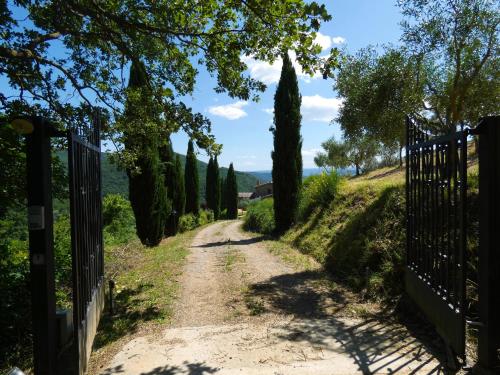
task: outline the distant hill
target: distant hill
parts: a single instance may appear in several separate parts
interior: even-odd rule
[[[245,172],[257,178],[261,183],[268,182],[272,181],[272,170],[266,171],[255,171]],[[313,175],[321,174],[322,170],[321,168],[305,168],[303,171],[303,178]],[[342,175],[350,175],[354,174],[354,170],[350,169],[342,169],[338,171]]]
[[[128,197],[128,178],[125,171],[121,170],[115,165],[110,162],[109,153],[102,153],[102,172],[103,194],[114,193]],[[239,192],[250,192],[254,191],[254,187],[257,183],[257,178],[251,174],[236,171],[236,175]],[[198,167],[200,186],[200,196],[204,198],[205,192],[205,183],[207,167],[207,163],[198,160]],[[57,154],[63,163],[67,165],[67,152],[59,151]],[[225,178],[228,170],[227,168],[221,168],[221,176]],[[183,167],[185,164],[185,156],[179,154]]]

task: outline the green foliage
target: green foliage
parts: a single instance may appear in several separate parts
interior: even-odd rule
[[[376,164],[376,156],[380,149],[380,144],[368,134],[364,133],[354,137],[349,137],[343,142],[339,142],[333,137],[321,144],[325,152],[323,153],[318,153],[315,158],[315,163],[320,167],[326,168],[331,167],[341,169],[353,165],[355,166],[356,176],[363,172],[373,169]]]
[[[214,178],[213,176],[214,184],[214,206],[213,211],[215,220],[218,220],[220,215],[221,205],[221,194],[220,173],[219,166],[217,158],[217,154],[214,159]]]
[[[208,224],[214,221],[214,216],[212,210],[200,210],[198,216],[191,213],[186,214],[180,217],[178,231],[181,233],[189,231],[201,226]]]
[[[305,222],[314,210],[319,207],[326,207],[330,205],[336,196],[338,191],[340,180],[340,176],[334,171],[327,173],[323,172],[322,174],[309,176],[303,182],[298,212],[298,218],[300,222]]]
[[[135,223],[132,209],[129,201],[117,194],[109,194],[103,197],[103,231],[105,243],[107,245],[117,245],[125,243],[133,239],[135,231]]]
[[[238,214],[238,194],[237,187],[236,178],[233,166],[231,162],[225,183],[225,196],[227,211],[227,219],[236,219]]]
[[[4,219],[0,219],[0,332],[0,373],[7,372],[14,365],[25,368],[32,368],[32,339],[30,323],[31,317],[31,302],[29,290],[29,269],[27,236],[25,212],[8,211]]]
[[[194,229],[197,225],[197,219],[195,215],[191,213],[189,213],[180,217],[178,227],[178,231],[181,233]]]
[[[204,148],[218,149],[210,132],[210,122],[199,113],[195,114],[179,99],[194,91],[199,64],[216,77],[215,91],[246,100],[257,97],[257,93],[265,91],[265,85],[246,75],[247,65],[241,61],[241,56],[253,56],[260,60],[274,62],[283,50],[294,50],[304,71],[309,74],[319,71],[329,77],[337,59],[337,49],[332,49],[328,59],[320,58],[321,48],[314,40],[322,22],[332,19],[324,5],[303,0],[262,0],[257,3],[186,0],[173,2],[169,0],[138,2],[97,2],[85,0],[78,2],[0,2],[0,32],[2,36],[0,51],[0,75],[9,87],[9,95],[0,94],[1,105],[10,109],[29,95],[30,99],[53,111],[56,119],[68,124],[78,117],[77,109],[89,113],[94,105],[109,108],[110,121],[106,133],[119,139],[123,133],[122,122],[115,121],[122,113],[128,95],[121,76],[124,66],[131,62],[145,61],[144,77],[148,82],[153,100],[144,105],[146,114],[151,108],[162,108],[162,122],[155,123],[154,132],[164,135],[179,130],[179,123]],[[80,107],[73,106],[67,102],[66,91],[75,92],[78,100],[85,104]],[[129,150],[129,155],[140,156],[139,150]],[[269,33],[269,24],[274,29]]]
[[[210,223],[214,221],[214,215],[213,211],[209,210],[201,210],[199,213],[198,217],[197,215],[197,226],[202,226]]]
[[[178,215],[172,215],[172,210],[175,205],[176,206],[175,200],[177,196],[176,191],[175,193],[178,178],[176,166],[176,162],[172,145],[169,137],[166,142],[159,148],[160,157],[163,167],[163,171],[165,183],[165,187],[167,196],[167,206],[170,206],[172,209],[168,210],[168,214],[165,225],[165,235],[175,235],[177,227],[177,223]]]
[[[213,157],[210,157],[207,168],[206,178],[205,191],[205,200],[206,204],[209,209],[213,209],[214,205],[214,183],[213,178],[214,180],[213,165]]]
[[[23,137],[16,132],[8,121],[8,117],[0,113],[0,164],[2,167],[0,169],[0,219],[4,217],[8,210],[14,208],[24,208],[25,204],[27,187],[26,184],[26,164],[25,143]],[[63,199],[67,197],[68,191],[67,175],[63,161],[59,159],[58,153],[54,153],[52,157],[52,166],[53,196],[57,199]]]
[[[359,50],[355,55],[345,55],[336,80],[335,89],[344,101],[343,105],[336,120],[339,122],[346,138],[355,139],[364,135],[379,142],[390,148],[397,147],[401,149],[404,145],[405,139],[405,116],[409,114],[417,114],[421,111],[424,98],[423,73],[418,72],[418,59],[410,58],[404,49],[385,47],[383,52],[380,56],[372,46]]]
[[[272,198],[268,198],[256,201],[249,204],[247,208],[247,212],[244,218],[244,229],[264,234],[272,234],[275,230],[274,205]]]
[[[375,298],[396,296],[402,292],[405,243],[405,218],[404,185],[375,189],[371,186],[363,186],[351,192],[339,192],[329,205],[315,207],[307,220],[291,229],[283,238],[287,242],[292,244],[305,253],[312,256],[321,263],[336,277],[357,290],[363,290],[369,296]]]
[[[181,162],[179,155],[176,155],[176,161],[175,166],[176,172],[176,177],[174,189],[174,201],[173,199],[174,204],[173,208],[176,212],[175,214],[177,222],[176,224],[177,226],[179,217],[183,215],[185,211],[185,203],[186,199],[185,192],[185,183],[183,170]]]
[[[298,87],[297,77],[287,52],[283,57],[283,65],[280,78],[274,99],[274,126],[271,130],[274,138],[274,149],[272,153],[273,165],[272,169],[274,205],[277,232],[284,232],[294,223],[296,219],[300,188],[302,180],[302,158],[301,154],[302,142],[300,133],[301,121],[300,107],[302,102]]]
[[[158,140],[153,133],[146,131],[159,121],[159,114],[154,112],[148,113],[142,112],[147,103],[152,102],[151,90],[146,81],[144,64],[135,62],[131,65],[127,106],[123,120],[134,125],[128,127],[124,134],[126,149],[138,153],[133,168],[129,166],[127,172],[129,179],[129,197],[136,221],[137,234],[142,243],[147,246],[156,246],[163,237],[166,221],[171,211],[171,203],[167,198],[163,166],[160,160]]]
[[[498,113],[498,99],[500,92],[500,83],[499,34],[500,14],[497,0],[481,0],[459,1],[435,0],[430,1],[412,0],[398,2],[404,17],[402,41],[412,53],[412,57],[420,62],[421,71],[425,71],[425,96],[428,108],[433,113],[431,126],[443,133],[454,132],[457,125],[463,122],[469,125],[475,125],[480,117]]]
[[[197,160],[194,151],[193,141],[189,140],[187,153],[186,156],[185,172],[184,176],[185,180],[185,190],[186,196],[185,213],[191,213],[197,216],[199,209],[199,181],[197,165]]]

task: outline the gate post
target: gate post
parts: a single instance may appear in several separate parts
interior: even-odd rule
[[[56,312],[53,244],[53,231],[51,153],[50,139],[53,129],[49,122],[39,117],[32,118],[33,132],[26,136],[28,211],[29,244],[30,262],[32,313],[34,344],[34,369],[36,375],[53,375],[56,371]]]
[[[500,227],[500,116],[482,118],[477,128],[479,136],[479,197],[480,201],[479,230],[479,311],[481,325],[478,340],[478,365],[484,369],[491,370],[500,365],[497,352],[500,347],[500,306]]]

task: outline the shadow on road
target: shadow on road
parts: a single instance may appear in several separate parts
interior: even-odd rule
[[[409,320],[401,324],[390,314],[366,314],[370,317],[361,320],[357,319],[342,318],[343,310],[352,308],[350,299],[341,288],[333,288],[326,283],[322,271],[308,271],[296,273],[280,275],[250,286],[245,296],[246,301],[259,304],[261,313],[272,312],[282,314],[293,315],[295,318],[280,338],[287,341],[308,341],[312,346],[331,347],[333,341],[340,345],[342,350],[351,357],[363,374],[384,373],[404,373],[419,374],[444,373],[444,354],[440,352],[435,342],[437,336],[426,327],[420,329]],[[438,364],[429,370],[429,365],[433,360]]]
[[[219,371],[220,369],[208,366],[204,363],[194,363],[184,362],[182,368],[177,366],[169,366],[169,365],[157,367],[147,372],[141,372],[140,375],[175,375],[179,374],[190,375],[198,375],[213,374]],[[119,365],[112,368],[109,368],[100,373],[102,375],[106,375],[119,374],[125,372],[123,369],[123,365]]]
[[[194,246],[194,247],[203,248],[219,247],[228,245],[239,246],[249,245],[261,242],[267,238],[264,236],[259,236],[259,237],[237,240],[234,241],[230,239],[224,240],[226,241],[211,242],[201,245]]]

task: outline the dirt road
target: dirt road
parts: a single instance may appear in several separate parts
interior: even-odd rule
[[[439,363],[429,352],[428,348],[402,326],[386,320],[353,317],[350,300],[327,285],[320,270],[305,270],[290,266],[269,252],[260,238],[243,233],[237,220],[216,223],[202,230],[193,241],[182,280],[182,292],[176,307],[173,324],[157,334],[136,338],[127,343],[101,374],[151,375],[156,374],[269,374],[278,375],[297,374],[301,375],[395,373],[437,373],[441,372]]]

